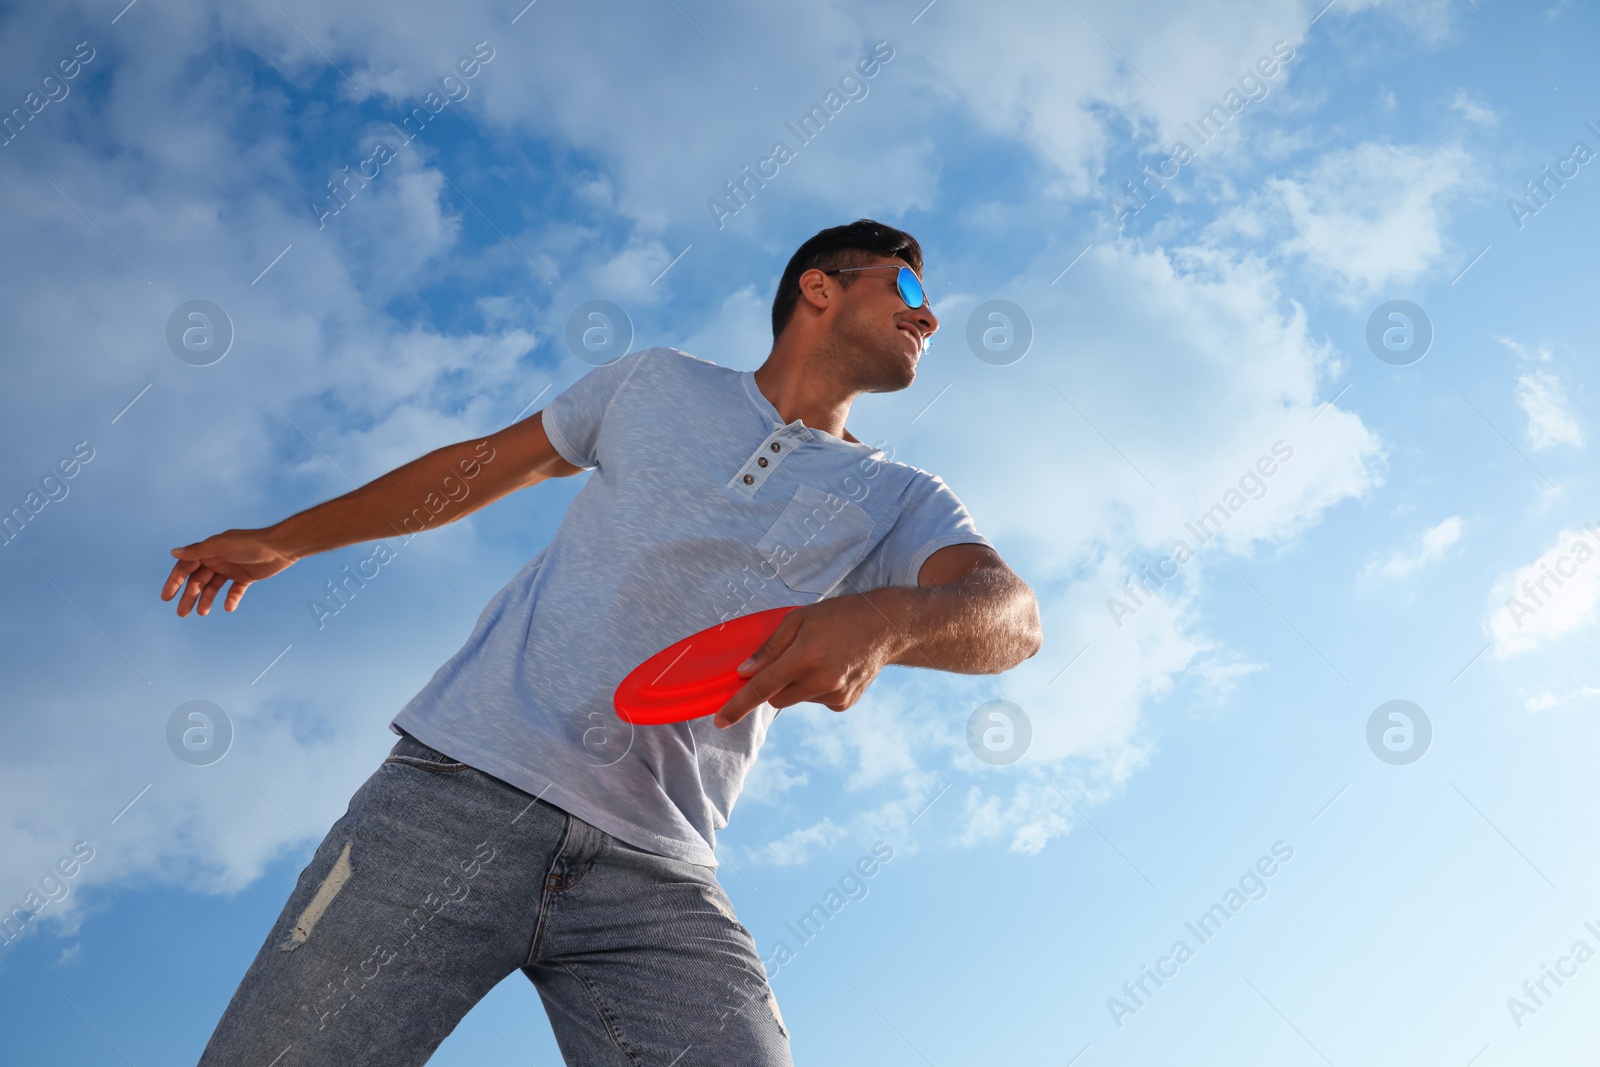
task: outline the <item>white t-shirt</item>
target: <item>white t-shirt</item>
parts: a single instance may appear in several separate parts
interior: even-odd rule
[[[935,476],[797,421],[787,424],[755,384],[754,374],[722,367],[674,349],[657,347],[631,353],[584,375],[544,409],[542,422],[555,449],[577,467],[594,468],[551,540],[487,605],[466,642],[391,723],[450,756],[545,800],[642,849],[715,868],[715,832],[723,827],[777,711],[764,702],[734,726],[718,731],[709,716],[676,725],[632,726],[615,715],[614,689],[631,669],[679,639],[734,616],[892,585],[915,586],[922,563],[936,550],[955,543],[988,544],[958,498]]]

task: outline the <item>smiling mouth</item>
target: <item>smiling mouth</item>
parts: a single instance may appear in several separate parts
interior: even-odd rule
[[[902,326],[896,328],[912,339],[916,345],[919,352],[921,351],[923,342],[921,335],[911,328]]]

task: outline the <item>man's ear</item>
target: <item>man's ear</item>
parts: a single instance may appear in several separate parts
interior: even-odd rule
[[[805,301],[818,311],[826,310],[830,306],[829,277],[817,268],[811,268],[801,274],[798,280],[800,291],[800,299]]]

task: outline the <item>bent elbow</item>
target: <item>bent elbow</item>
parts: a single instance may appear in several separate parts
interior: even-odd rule
[[[1026,650],[1020,659],[1011,666],[1017,666],[1029,659],[1033,658],[1042,649],[1042,633],[1035,631],[1027,638],[1024,646]]]
[[[1038,602],[1035,594],[1029,588],[1028,593],[1028,608],[1026,615],[1024,643],[1028,650],[1023,658],[1031,658],[1041,650],[1043,642],[1043,633],[1041,616]]]

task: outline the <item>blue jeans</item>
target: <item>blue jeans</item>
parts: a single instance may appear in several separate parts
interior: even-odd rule
[[[712,869],[648,852],[621,841],[574,816],[404,735],[325,837],[236,991],[201,1058],[201,1067],[271,1067],[423,1064],[471,1007],[513,970],[522,969],[540,995],[567,1065],[791,1067],[788,1036],[752,937],[738,920]]]

